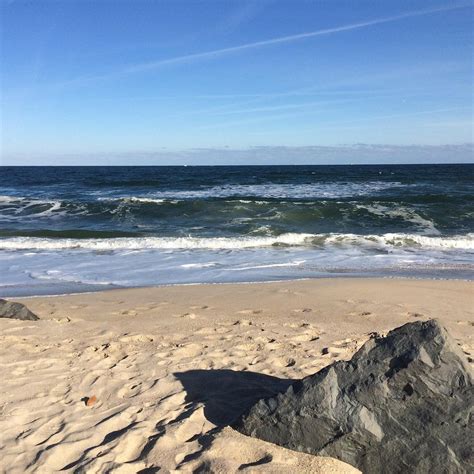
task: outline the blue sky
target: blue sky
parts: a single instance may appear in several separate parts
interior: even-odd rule
[[[121,162],[160,164],[180,151],[193,150],[191,161],[205,164],[207,149],[258,149],[280,147],[305,150],[315,146],[333,150],[355,144],[392,145],[397,150],[411,150],[404,159],[429,160],[419,147],[457,145],[466,151],[460,160],[472,160],[472,148],[462,145],[473,142],[473,1],[312,0],[170,1],[75,1],[70,0],[2,1],[1,91],[2,109],[2,163],[81,164],[113,161],[113,155],[121,156]],[[271,153],[266,153],[263,162],[271,162]],[[324,156],[317,155],[314,162],[324,162]]]

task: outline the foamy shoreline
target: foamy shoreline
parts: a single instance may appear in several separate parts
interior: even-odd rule
[[[42,320],[35,321],[0,320],[1,334],[0,354],[2,380],[0,429],[2,436],[3,472],[52,472],[63,469],[68,473],[81,468],[89,472],[136,472],[142,469],[160,467],[160,472],[204,470],[215,472],[311,472],[356,472],[353,468],[338,461],[294,452],[243,436],[226,426],[248,401],[263,395],[270,385],[300,378],[313,373],[336,360],[349,358],[373,331],[383,332],[413,320],[438,318],[463,347],[467,358],[474,354],[474,282],[445,280],[329,278],[320,279],[244,284],[205,284],[125,289],[70,295],[22,299]],[[94,396],[97,402],[88,408],[81,399]]]
[[[319,280],[338,280],[342,279],[347,280],[357,279],[368,280],[391,280],[424,281],[443,281],[466,282],[474,282],[474,278],[464,278],[420,277],[398,276],[394,275],[384,276],[366,276],[361,274],[342,277],[327,277],[325,276],[317,277],[292,278],[276,280],[235,281],[227,282],[203,282],[177,283],[150,285],[127,287],[117,287],[105,285],[101,287],[97,284],[97,289],[93,290],[75,291],[53,294],[40,294],[20,296],[8,295],[0,296],[1,298],[22,301],[37,298],[51,298],[84,295],[113,291],[148,289],[156,289],[177,287],[200,286],[229,285],[259,285],[285,283]]]
[[[417,234],[358,235],[354,234],[284,234],[274,237],[243,236],[234,238],[160,237],[85,239],[22,237],[0,238],[0,262],[6,269],[0,276],[0,295],[17,297],[39,294],[63,294],[114,288],[125,288],[175,284],[218,283],[294,280],[309,278],[354,277],[380,277],[384,276],[428,278],[469,279],[474,274],[473,257],[474,233],[464,235],[439,237]]]

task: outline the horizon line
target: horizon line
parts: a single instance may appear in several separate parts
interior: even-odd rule
[[[428,166],[459,166],[457,165],[466,166],[464,165],[474,166],[474,160],[472,163],[468,162],[440,162],[428,163],[424,162],[404,163],[334,163],[330,164],[326,163],[316,164],[234,164],[217,164],[205,165],[189,164],[161,165],[157,164],[143,165],[113,165],[115,164],[99,165],[40,165],[35,164],[27,165],[4,165],[0,164],[0,168],[28,168],[33,167],[37,168],[41,167],[48,168],[83,168],[112,167],[133,168],[160,167],[174,167],[178,168],[187,167],[300,167],[323,166],[421,166],[419,165]]]

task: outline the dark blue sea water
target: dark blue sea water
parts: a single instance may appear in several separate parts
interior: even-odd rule
[[[0,167],[0,295],[52,294],[118,287],[182,283],[276,280],[327,276],[401,276],[472,279],[474,266],[474,165],[462,165],[175,167]]]

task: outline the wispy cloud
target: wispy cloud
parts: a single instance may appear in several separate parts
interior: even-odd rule
[[[209,148],[178,150],[139,150],[124,152],[113,151],[101,153],[13,154],[5,156],[3,165],[35,165],[39,162],[44,165],[75,165],[79,162],[90,165],[128,165],[132,162],[138,165],[252,165],[325,164],[359,164],[434,163],[472,163],[473,144],[411,145],[369,144],[361,143],[354,145],[318,146],[262,146],[243,148]]]
[[[414,112],[406,112],[382,115],[368,116],[354,120],[323,122],[317,125],[318,129],[325,129],[340,128],[344,126],[348,126],[355,125],[359,127],[364,127],[359,123],[366,122],[377,121],[396,118],[405,118],[428,115],[436,115],[450,112],[469,111],[473,109],[469,106],[454,107],[433,109]],[[222,122],[212,124],[208,124],[198,127],[198,129],[211,129],[235,127],[237,125],[244,125],[279,120],[287,120],[308,113],[304,109],[306,104],[302,104],[301,110],[289,113],[275,114],[256,116],[239,120]],[[316,107],[310,111],[314,114],[326,113],[325,109]],[[302,127],[299,131],[305,130]],[[314,124],[311,128],[314,129]]]
[[[237,3],[237,7],[224,17],[216,26],[216,31],[222,33],[228,33],[240,28],[241,25],[252,20],[260,14],[267,7],[271,0],[250,0],[243,2],[241,1]]]
[[[302,109],[333,105],[341,103],[347,103],[362,100],[366,100],[366,97],[358,97],[354,98],[349,98],[326,100],[312,101],[300,103],[292,103],[258,107],[239,109],[229,109],[213,110],[215,111],[208,110],[210,115],[229,115],[250,114],[272,112],[285,110]],[[202,114],[202,111],[197,112]]]

